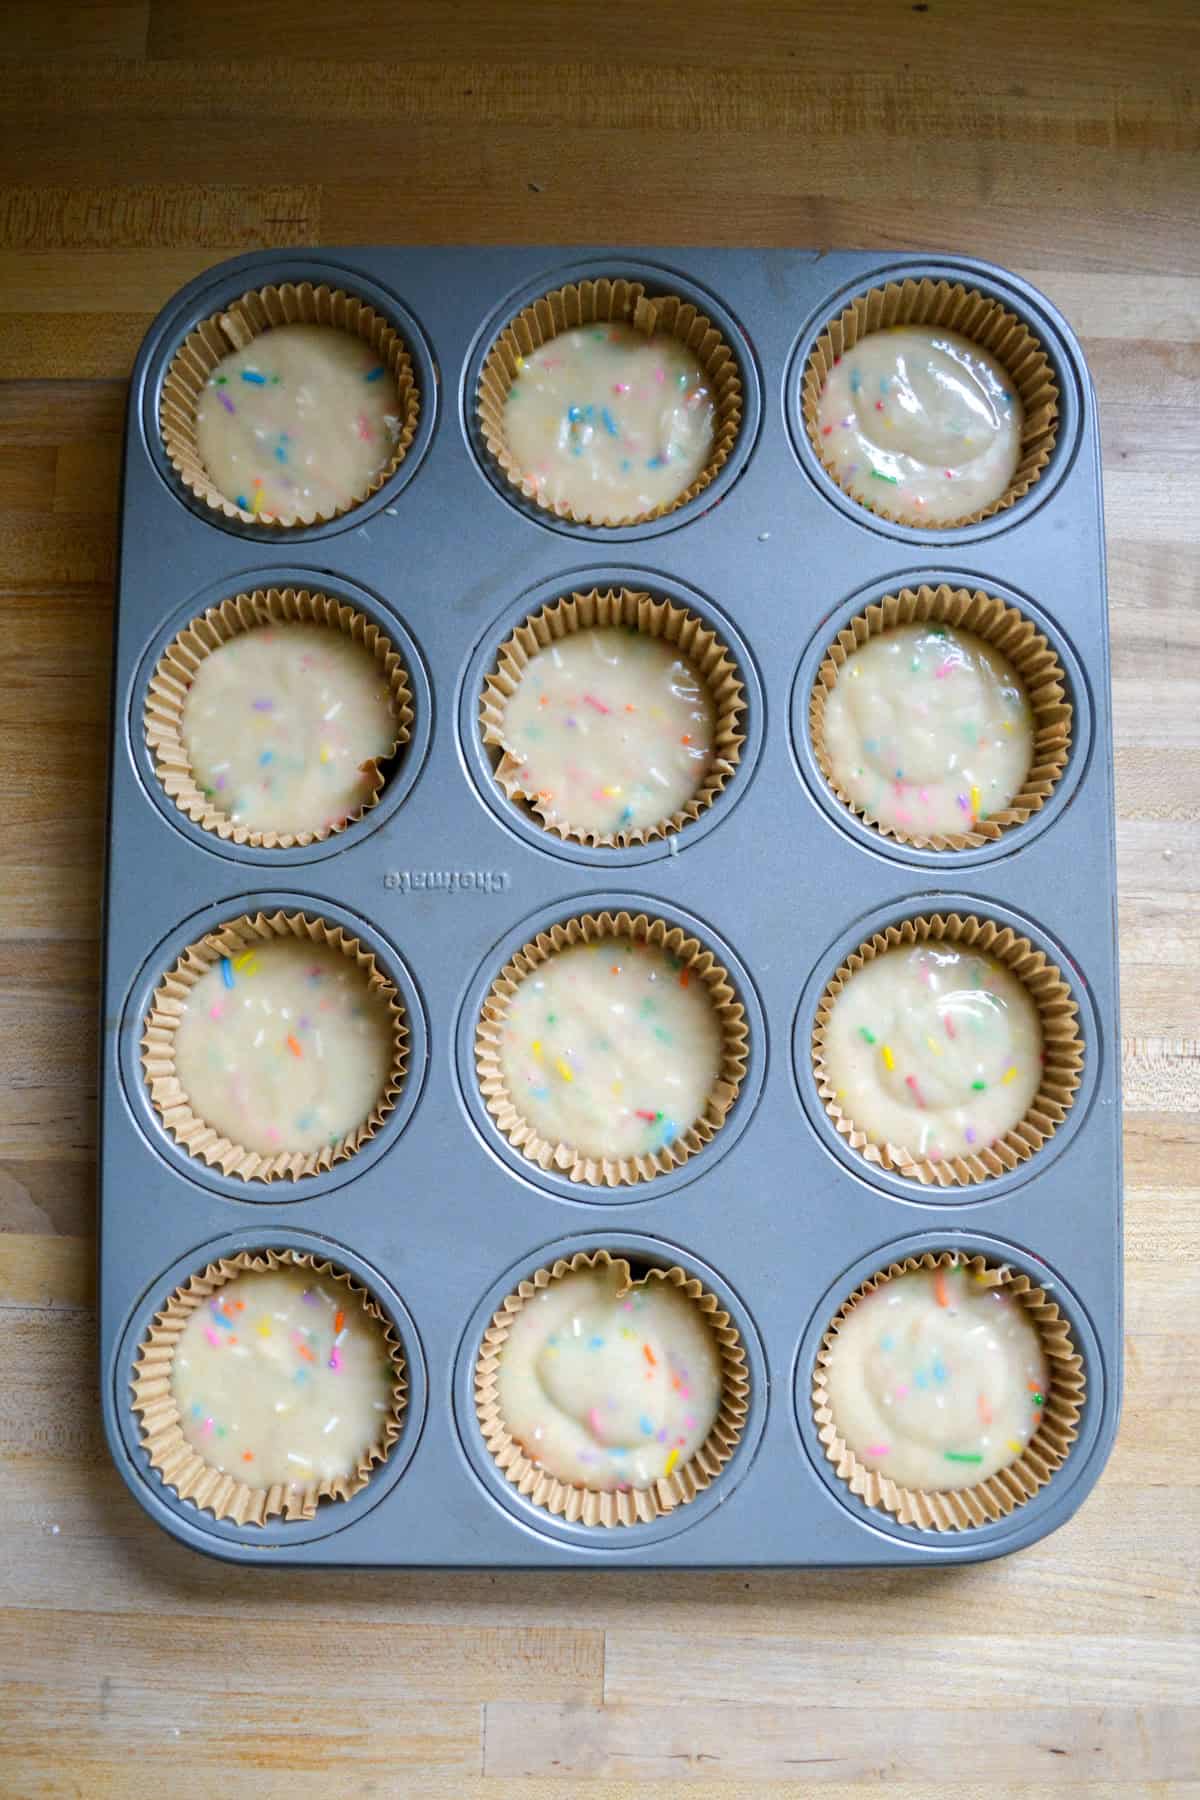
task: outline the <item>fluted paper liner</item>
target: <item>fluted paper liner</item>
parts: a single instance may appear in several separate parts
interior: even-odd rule
[[[525,944],[497,975],[485,1000],[476,1030],[475,1049],[478,1080],[485,1103],[498,1127],[521,1154],[542,1169],[586,1185],[616,1187],[646,1181],[683,1164],[716,1135],[735,1100],[745,1073],[748,1035],[744,1010],[726,970],[707,947],[676,925],[623,910],[572,917],[550,927]],[[678,959],[705,987],[721,1028],[721,1067],[702,1114],[671,1143],[637,1158],[599,1158],[585,1155],[569,1145],[544,1139],[525,1118],[508,1091],[501,1064],[500,1049],[509,1002],[523,979],[561,949],[616,937],[630,937]]]
[[[817,1006],[811,1051],[818,1091],[834,1127],[867,1162],[925,1185],[968,1186],[1011,1171],[1034,1155],[1050,1139],[1072,1105],[1080,1082],[1085,1050],[1078,1026],[1078,1006],[1058,967],[1025,937],[984,917],[954,913],[917,916],[877,931],[845,960],[828,983]],[[934,1159],[918,1157],[905,1146],[875,1143],[843,1110],[824,1062],[825,1036],[834,1003],[846,984],[864,965],[888,950],[943,942],[993,959],[1022,981],[1036,1007],[1042,1036],[1043,1059],[1039,1087],[1023,1119],[990,1145],[969,1155]]]
[[[940,851],[973,849],[999,838],[1006,830],[1025,822],[1045,804],[1065,770],[1070,753],[1073,710],[1067,696],[1066,676],[1056,653],[1042,632],[1013,606],[983,591],[942,586],[906,588],[872,603],[846,625],[828,647],[817,673],[809,704],[809,733],[820,770],[841,803],[885,836],[912,846]],[[972,632],[1006,657],[1021,679],[1032,714],[1032,760],[1021,787],[1008,806],[976,821],[970,831],[948,834],[911,832],[880,820],[839,786],[824,740],[825,703],[848,659],[869,640],[900,626],[928,623]]]
[[[523,1496],[558,1518],[590,1526],[631,1526],[652,1521],[691,1501],[712,1484],[733,1454],[743,1430],[748,1407],[750,1385],[745,1352],[738,1331],[716,1297],[681,1267],[652,1268],[635,1284],[629,1260],[602,1250],[578,1253],[537,1270],[506,1297],[483,1336],[474,1376],[476,1414],[487,1448],[507,1481]],[[498,1375],[503,1349],[517,1315],[534,1295],[573,1272],[610,1266],[623,1272],[622,1295],[634,1286],[660,1280],[676,1287],[698,1306],[715,1340],[721,1364],[721,1401],[710,1434],[689,1461],[643,1490],[596,1491],[562,1481],[537,1467],[511,1437],[498,1402]]]
[[[410,736],[413,717],[412,695],[404,662],[382,630],[353,607],[326,594],[302,589],[270,589],[239,593],[192,620],[163,651],[148,684],[144,716],[145,735],[161,784],[180,811],[206,830],[227,841],[256,848],[293,848],[323,841],[359,820],[379,801],[390,765]],[[368,781],[364,798],[342,822],[297,832],[249,829],[218,809],[197,782],[183,736],[183,713],[199,664],[236,636],[268,625],[315,624],[343,634],[373,657],[389,691],[397,732],[386,753],[360,766]]]
[[[420,414],[420,397],[407,347],[387,318],[365,302],[345,291],[303,282],[251,290],[192,328],[174,355],[164,378],[158,422],[168,459],[186,488],[198,499],[228,519],[285,530],[290,526],[323,524],[350,511],[375,492],[396,472],[412,444]],[[360,495],[330,513],[255,514],[218,489],[200,457],[196,440],[195,415],[204,386],[219,362],[266,331],[285,324],[313,324],[344,331],[370,345],[389,372],[397,394],[396,437],[388,460]]]
[[[1005,1264],[990,1264],[983,1256],[946,1252],[907,1256],[865,1280],[841,1307],[823,1337],[816,1359],[812,1392],[813,1413],[825,1454],[840,1479],[866,1504],[893,1513],[901,1524],[929,1530],[958,1530],[988,1524],[1007,1516],[1045,1486],[1063,1464],[1076,1437],[1086,1390],[1085,1368],[1056,1302],[1027,1276]],[[946,1269],[960,1264],[974,1279],[989,1287],[1004,1286],[1024,1308],[1039,1337],[1050,1373],[1042,1419],[1018,1458],[985,1481],[957,1489],[933,1492],[903,1487],[879,1471],[867,1469],[841,1437],[829,1399],[827,1376],[831,1350],[841,1324],[861,1298],[898,1276],[918,1270]]]
[[[394,1107],[405,1078],[409,1036],[405,1010],[395,986],[379,969],[374,955],[349,932],[316,916],[278,911],[271,914],[242,915],[208,933],[184,952],[154,992],[141,1039],[141,1062],[150,1097],[164,1125],[183,1150],[229,1177],[258,1181],[295,1180],[319,1173],[351,1156],[376,1133]],[[318,1152],[282,1151],[270,1155],[238,1145],[194,1113],[175,1063],[175,1035],[191,988],[223,957],[234,959],[272,939],[290,936],[339,950],[363,972],[370,992],[382,999],[391,1018],[392,1064],[386,1085],[367,1119],[335,1145],[324,1144]]]
[[[593,846],[626,846],[643,843],[674,833],[704,813],[735,772],[745,735],[738,728],[745,706],[743,685],[732,657],[715,632],[688,610],[639,590],[593,590],[564,596],[527,617],[503,644],[485,681],[479,709],[483,740],[493,752],[495,778],[511,800],[529,809],[546,831]],[[536,794],[526,790],[519,776],[525,760],[509,748],[505,730],[506,709],[530,660],[550,644],[583,629],[630,628],[672,646],[691,664],[706,686],[714,711],[712,760],[687,804],[658,822],[612,833],[596,833],[550,817]]]
[[[153,1321],[139,1347],[131,1384],[133,1410],[139,1416],[143,1446],[153,1467],[180,1498],[240,1526],[263,1525],[280,1516],[290,1521],[310,1520],[323,1500],[347,1500],[365,1487],[374,1469],[383,1463],[400,1434],[407,1397],[407,1381],[401,1345],[390,1320],[363,1284],[332,1262],[301,1251],[268,1249],[220,1258],[192,1277],[173,1293]],[[296,1492],[279,1483],[268,1488],[254,1487],[213,1467],[187,1442],[181,1427],[181,1415],[171,1387],[172,1364],[183,1331],[193,1313],[226,1284],[245,1272],[263,1273],[291,1266],[311,1268],[315,1274],[343,1284],[385,1328],[384,1339],[395,1373],[391,1410],[381,1424],[376,1442],[364,1445],[354,1474],[312,1483]]]
[[[715,478],[732,453],[743,414],[743,391],[736,358],[718,329],[693,303],[669,294],[648,294],[642,282],[603,278],[568,285],[544,295],[512,318],[495,340],[482,367],[476,398],[476,415],[487,449],[509,482],[543,509],[584,524],[613,528],[660,518],[695,499]],[[523,358],[567,330],[598,323],[625,323],[649,337],[659,332],[674,337],[692,353],[705,372],[714,403],[714,437],[706,466],[687,489],[672,501],[614,522],[572,513],[565,501],[553,505],[540,497],[535,482],[522,471],[508,447],[504,429],[504,405]]]
[[[998,300],[945,280],[907,279],[871,289],[853,300],[822,332],[810,352],[802,379],[801,406],[805,428],[815,454],[831,478],[849,494],[822,446],[818,408],[821,392],[832,366],[866,335],[898,326],[933,326],[956,332],[990,353],[1008,374],[1025,410],[1018,461],[1006,491],[990,505],[950,521],[933,521],[851,497],[866,510],[893,522],[931,529],[949,529],[976,524],[1013,505],[1034,485],[1048,464],[1057,435],[1058,389],[1050,359],[1030,328]]]

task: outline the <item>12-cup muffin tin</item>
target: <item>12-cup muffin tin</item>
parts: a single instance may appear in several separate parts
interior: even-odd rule
[[[1019,279],[980,261],[790,251],[373,248],[242,256],[190,283],[155,321],[134,367],[125,450],[105,933],[100,1285],[103,1414],[115,1461],[143,1507],[180,1541],[235,1561],[275,1565],[701,1567],[939,1564],[984,1559],[1036,1541],[1072,1515],[1096,1481],[1114,1438],[1121,1387],[1121,1183],[1114,842],[1105,569],[1095,397],[1078,343],[1053,306]],[[175,1287],[223,1253],[288,1246],[324,1254],[366,1284],[397,1327],[409,1388],[400,1440],[361,1492],[302,1521],[243,1527],[181,1500],[150,1465],[130,1402],[131,1368],[150,1321]],[[473,1371],[489,1318],[522,1277],[582,1248],[694,1272],[729,1312],[745,1347],[751,1391],[745,1430],[729,1464],[699,1497],[647,1523],[606,1529],[553,1518],[510,1487],[488,1453],[474,1410]],[[919,1530],[856,1498],[827,1461],[811,1414],[812,1371],[822,1335],[843,1300],[876,1269],[924,1249],[978,1252],[1026,1273],[1060,1305],[1086,1369],[1086,1395],[1075,1446],[1045,1487],[999,1521],[960,1531]],[[588,1186],[527,1162],[496,1128],[476,1082],[474,1027],[493,978],[519,946],[560,919],[622,907],[683,926],[712,948],[735,981],[750,1031],[745,1078],[724,1127],[676,1170],[634,1185]],[[917,914],[958,911],[1007,923],[1049,954],[1070,981],[1086,1049],[1081,1085],[1062,1125],[1028,1162],[970,1187],[931,1187],[869,1165],[837,1134],[817,1092],[809,1048],[816,1002],[843,957],[875,930]],[[393,1112],[358,1153],[305,1180],[256,1183],[210,1169],[173,1142],[149,1099],[139,1058],[143,1024],[161,977],[185,948],[228,919],[283,907],[346,926],[397,984],[409,1018],[408,1074]],[[962,852],[927,852],[889,840],[841,806],[822,777],[808,735],[808,697],[827,643],[873,598],[924,582],[987,589],[1034,619],[1060,657],[1074,707],[1070,763],[1044,808],[993,843]],[[319,589],[378,621],[407,661],[414,716],[410,740],[379,804],[344,832],[304,848],[241,848],[192,823],[164,793],[144,738],[146,686],[164,647],[189,620],[232,595],[266,586]],[[517,622],[559,596],[600,586],[644,590],[689,608],[713,625],[737,661],[746,701],[741,761],[712,806],[679,833],[629,848],[593,848],[548,834],[497,786],[477,718],[484,675]],[[695,302],[735,349],[744,411],[733,455],[695,501],[650,523],[606,530],[559,520],[524,499],[489,459],[473,415],[479,369],[499,329],[537,295],[587,277],[624,276]],[[1017,504],[969,528],[916,530],[874,517],[841,492],[815,458],[801,419],[801,378],[809,348],[831,316],[868,288],[929,274],[999,299],[1031,328],[1050,357],[1059,389],[1059,426],[1049,465]],[[327,525],[281,531],[223,518],[185,491],[165,455],[157,417],[165,369],[188,331],[250,289],[288,282],[322,284],[359,296],[392,320],[407,346],[422,401],[418,427],[401,467],[363,504]]]

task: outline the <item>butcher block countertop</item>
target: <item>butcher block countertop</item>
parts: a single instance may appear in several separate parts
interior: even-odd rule
[[[768,1796],[969,1793],[1200,1794],[1200,982],[1200,14],[1187,3],[799,4],[783,0],[552,0],[313,4],[311,0],[8,0],[0,19],[0,1591],[0,1792],[7,1796],[322,1796]],[[1108,1469],[1076,1518],[1028,1552],[977,1567],[872,1574],[268,1574],[207,1561],[171,1541],[141,1512],[110,1464],[99,1424],[94,1306],[97,981],[119,455],[127,374],[149,320],[180,285],[224,256],[266,245],[584,241],[949,250],[1001,261],[1049,294],[1081,336],[1100,398],[1111,588],[1127,1188],[1127,1386],[1123,1423]]]

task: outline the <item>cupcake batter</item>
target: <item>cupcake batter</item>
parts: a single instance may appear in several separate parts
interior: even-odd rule
[[[950,525],[992,505],[1004,495],[1018,463],[1024,410],[1005,370],[988,352],[959,334],[934,327],[904,327],[870,333],[837,361],[827,377],[819,402],[819,448],[842,486],[865,505],[926,525]]]
[[[371,796],[377,772],[373,764],[392,753],[398,726],[382,667],[370,652],[340,632],[323,626],[288,622],[235,635],[199,664],[183,707],[180,731],[196,780],[215,809],[252,831],[298,833],[338,827]]]
[[[1035,1327],[1021,1303],[1000,1287],[982,1285],[962,1264],[946,1269],[913,1271],[890,1279],[858,1302],[836,1330],[825,1377],[836,1429],[863,1464],[914,1490],[939,1491],[968,1487],[986,1480],[1018,1458],[1039,1426],[1048,1391],[1049,1371]]]
[[[625,323],[585,326],[564,332],[523,359],[504,405],[505,441],[524,478],[535,485],[538,501],[559,512],[594,523],[617,524],[639,518],[675,501],[705,469],[713,443],[714,408],[702,367],[682,343],[668,335],[648,336]]]
[[[571,633],[531,658],[504,712],[504,742],[511,756],[520,760],[518,775],[524,792],[547,822],[589,833],[617,835],[664,821],[689,802],[703,781],[711,761],[714,719],[712,702],[702,678],[674,646],[635,630],[598,628]]]
[[[395,1374],[381,1322],[367,1312],[359,1293],[303,1267],[236,1275],[193,1312],[182,1332],[171,1367],[171,1391],[180,1411],[183,1436],[207,1464],[258,1489],[280,1484],[297,1491],[355,1473],[366,1454],[381,1438],[383,1423],[392,1406]]]
[[[516,1317],[499,1359],[498,1406],[511,1436],[533,1463],[558,1480],[591,1490],[645,1489],[687,1463],[706,1440],[718,1413],[721,1394],[720,1361],[715,1341],[696,1305],[676,1288],[657,1278],[627,1290],[624,1272],[612,1266],[572,1271],[529,1300]]]
[[[1007,807],[1022,787],[1033,755],[1032,716],[1021,682],[1011,665],[989,645],[972,633],[936,624],[898,626],[866,641],[844,664],[824,705],[824,737],[835,783],[870,819],[908,834],[961,834]]]
[[[844,1112],[874,1143],[897,1146],[929,1161],[978,1153],[1022,1120],[1040,1085],[1042,1036],[1035,1003],[1022,982],[1002,965],[946,942],[886,951],[852,974],[834,1003],[827,1026],[824,1055],[826,1070]]]
[[[335,948],[288,937],[270,940],[217,962],[188,992],[175,1038],[176,1073],[195,1115],[240,1146],[266,1154],[308,1152],[339,1143],[365,1123],[384,1093],[393,1056],[391,1016],[354,961]]]
[[[566,1144],[584,1155],[613,1159],[651,1154],[686,1132],[700,1116],[721,1067],[721,1030],[705,984],[676,958],[636,940],[612,938],[559,950],[523,979],[510,1000],[500,1050],[501,1068],[512,1100],[525,1120],[548,1142]]]
[[[370,345],[341,329],[305,324],[277,326],[218,362],[201,393],[196,416],[196,440],[200,458],[219,491],[254,516],[307,522],[342,511],[361,498],[390,459],[401,430],[400,402],[393,378]]]

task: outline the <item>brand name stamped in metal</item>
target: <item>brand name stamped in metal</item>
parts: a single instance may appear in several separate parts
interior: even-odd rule
[[[489,894],[505,892],[511,888],[512,878],[508,871],[491,869],[429,869],[392,869],[383,876],[383,884],[386,890],[402,893],[434,891],[446,893],[476,892]]]

